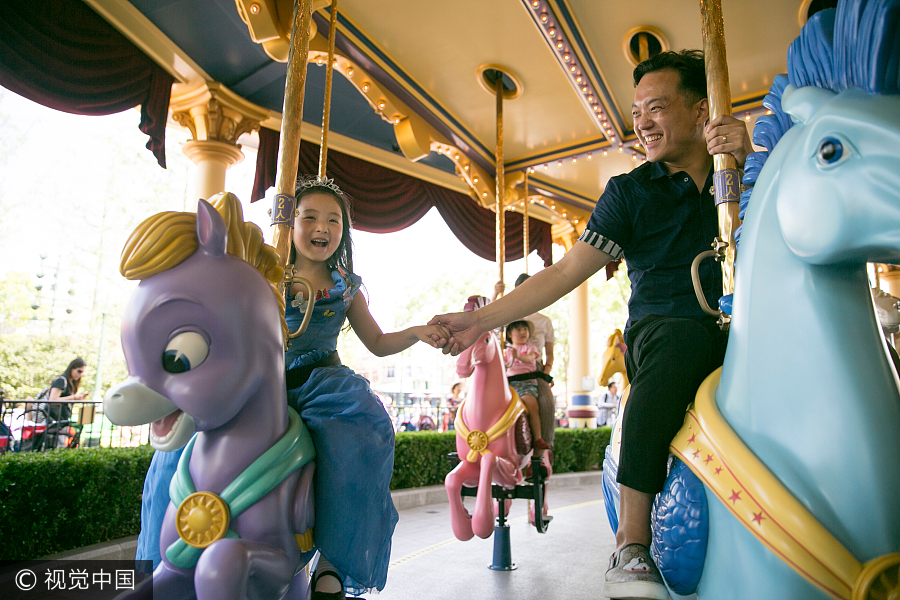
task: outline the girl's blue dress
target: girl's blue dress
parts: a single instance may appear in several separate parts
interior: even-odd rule
[[[393,471],[394,433],[391,421],[378,397],[370,390],[368,381],[345,366],[328,366],[314,369],[305,384],[288,391],[288,403],[299,412],[310,432],[316,449],[315,527],[314,534],[317,548],[341,573],[347,593],[359,594],[372,589],[383,589],[386,581],[392,534],[399,517],[390,496],[389,486]],[[336,349],[338,335],[344,322],[346,309],[361,283],[359,276],[333,271],[334,288],[319,293],[307,331],[291,343],[285,355],[287,369],[305,366],[321,360]],[[159,562],[159,532],[168,503],[168,488],[181,452],[155,452],[145,483],[142,505],[142,529],[138,542],[137,559],[154,560],[154,569]],[[286,319],[291,330],[296,330],[305,314],[306,302],[300,295],[287,298]]]

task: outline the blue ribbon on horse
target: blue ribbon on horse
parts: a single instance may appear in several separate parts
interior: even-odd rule
[[[286,477],[312,460],[316,456],[310,434],[295,410],[288,407],[290,423],[287,431],[281,439],[248,467],[218,496],[227,506],[231,521],[281,483]],[[179,507],[187,497],[197,492],[190,473],[189,465],[196,434],[185,448],[170,486],[170,500]],[[193,569],[206,547],[199,548],[188,544],[179,531],[179,539],[166,549],[166,557],[174,566]],[[238,538],[238,534],[229,527],[223,538]]]

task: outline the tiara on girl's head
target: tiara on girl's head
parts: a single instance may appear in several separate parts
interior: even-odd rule
[[[337,184],[335,184],[333,179],[329,178],[319,178],[321,177],[311,178],[299,177],[296,186],[296,195],[299,196],[306,190],[314,188],[326,188],[341,196],[344,194]]]

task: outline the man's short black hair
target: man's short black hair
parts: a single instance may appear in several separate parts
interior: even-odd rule
[[[707,91],[704,56],[702,50],[683,50],[679,52],[671,51],[662,52],[640,63],[633,71],[634,86],[636,87],[645,74],[663,70],[672,70],[679,74],[680,79],[679,90],[685,98],[689,106],[708,96]]]
[[[523,283],[528,279],[530,278],[530,275],[524,273],[519,275],[515,281],[515,287],[517,287]]]

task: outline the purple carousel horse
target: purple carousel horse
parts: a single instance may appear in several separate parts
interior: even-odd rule
[[[144,221],[132,235],[123,251],[122,272],[128,278],[141,280],[127,305],[122,324],[122,340],[130,377],[107,393],[104,404],[105,415],[120,426],[153,423],[153,436],[159,445],[175,440],[173,451],[189,439],[170,489],[170,501],[159,542],[163,559],[152,578],[152,597],[172,600],[195,598],[202,600],[308,598],[308,580],[301,568],[312,558],[313,499],[311,491],[314,451],[310,436],[297,414],[287,406],[284,373],[283,308],[277,289],[282,275],[274,249],[264,245],[258,227],[243,222],[239,201],[228,193],[213,199],[215,207],[201,200],[196,216],[190,213],[162,213]],[[149,580],[123,598],[150,598]]]

